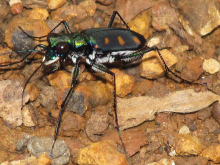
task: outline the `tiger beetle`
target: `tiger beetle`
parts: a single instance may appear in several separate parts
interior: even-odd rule
[[[31,78],[41,67],[47,68],[51,67],[53,71],[59,69],[61,63],[70,60],[75,66],[72,70],[72,80],[71,87],[62,103],[54,135],[54,139],[51,150],[51,156],[57,137],[58,131],[61,121],[61,117],[65,107],[72,92],[74,92],[74,84],[76,84],[79,73],[79,64],[82,60],[86,62],[86,64],[90,65],[94,71],[106,73],[113,77],[113,83],[114,87],[113,94],[114,99],[113,102],[113,107],[115,115],[115,120],[116,126],[122,146],[126,153],[126,149],[121,135],[118,122],[116,99],[116,93],[115,74],[106,67],[103,63],[112,63],[116,62],[121,61],[127,62],[132,61],[139,59],[143,57],[144,53],[156,50],[167,72],[169,72],[178,78],[183,82],[192,84],[192,83],[180,77],[170,70],[166,64],[164,60],[157,47],[149,47],[145,46],[146,40],[143,35],[136,32],[132,31],[117,11],[114,11],[109,22],[108,27],[104,28],[93,28],[84,30],[79,33],[77,32],[72,33],[69,28],[65,21],[61,21],[48,35],[39,37],[35,37],[28,34],[22,29],[19,27],[26,35],[34,39],[39,39],[47,37],[48,45],[49,46],[41,44],[37,45],[31,50],[26,51],[28,54],[24,56],[21,60],[8,64],[4,64],[0,65],[0,67],[9,66],[25,62],[32,53],[36,51],[46,51],[46,55],[44,56],[41,64],[32,74],[28,79],[25,84],[24,89]],[[116,14],[127,28],[114,28],[112,27]],[[61,34],[53,33],[54,30],[62,24],[64,25],[67,32],[67,34]],[[22,51],[14,51],[17,52],[24,52]]]

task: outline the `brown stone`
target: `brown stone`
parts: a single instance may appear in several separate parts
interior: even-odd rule
[[[136,17],[131,21],[130,21],[128,25],[130,28],[132,30],[144,36],[146,40],[149,36],[151,31],[150,30],[151,17],[149,16],[148,11],[144,11],[146,12],[143,12]]]
[[[140,65],[140,72],[141,76],[150,79],[156,79],[164,75],[166,70],[164,69],[164,65],[159,56],[157,51],[151,51],[147,53],[146,52],[142,59],[142,61]],[[177,57],[170,52],[169,50],[163,49],[165,50],[161,50],[160,52],[166,64],[169,68],[176,64],[177,62]]]
[[[47,155],[46,153],[42,153],[38,159],[37,162],[38,160],[38,165],[50,165],[51,164],[51,160]]]
[[[79,115],[72,112],[66,111],[62,116],[62,121],[60,125],[59,132],[60,135],[63,136],[67,136],[74,137],[78,136],[80,130],[83,129],[84,125],[84,118]]]
[[[220,70],[220,66],[219,62],[212,58],[208,59],[207,60],[205,59],[203,63],[203,69],[210,74],[214,74],[218,72]]]
[[[98,141],[98,139],[102,136],[98,135],[101,134],[107,129],[109,124],[108,115],[108,111],[107,107],[101,106],[103,107],[96,108],[94,112],[93,110],[92,113],[90,117],[87,121],[86,125],[86,129],[85,130],[88,137],[93,141]]]
[[[66,0],[48,0],[47,2],[47,6],[48,4],[49,9],[53,10],[58,8],[65,4],[66,2]]]
[[[78,157],[77,156],[79,149],[83,148],[86,146],[82,143],[81,139],[82,141],[81,136],[79,139],[78,137],[75,139],[67,137],[68,138],[64,138],[64,140],[68,146],[69,149],[72,156],[73,155],[74,157]]]
[[[68,20],[73,19],[77,22],[81,22],[83,20],[87,17],[87,13],[82,7],[75,5],[65,5],[67,6],[63,6],[60,8],[51,12],[51,15],[52,19],[61,20],[59,21],[63,20],[68,21]]]
[[[116,95],[120,97],[124,97],[130,93],[134,84],[133,83],[132,78],[128,75],[117,69],[112,69],[111,71],[115,73],[116,92]],[[112,91],[113,89],[113,84],[112,80],[113,80],[112,76],[105,74],[107,75],[106,78],[108,81],[108,86]]]
[[[75,89],[74,87],[74,92],[70,95],[68,103],[65,108],[67,110],[75,112],[81,115],[82,115],[88,110],[96,107],[99,105],[106,105],[112,99],[112,95],[108,88],[106,84],[105,84],[100,81],[87,81],[76,85]],[[58,98],[58,103],[57,101],[58,107],[60,107],[69,90],[70,89],[62,89],[64,90],[60,90]]]
[[[132,96],[142,96],[146,94],[146,93],[153,85],[152,81],[146,80],[145,79],[140,82],[137,83],[137,85],[136,83],[132,89]]]
[[[220,161],[220,145],[215,144],[213,145],[212,145],[204,149],[200,155],[201,156],[207,158],[209,160],[211,160],[215,163],[219,163]]]
[[[29,18],[34,19],[38,19],[45,20],[49,17],[49,13],[46,9],[40,8],[35,8],[30,11]]]
[[[200,120],[204,121],[210,117],[211,117],[212,113],[211,115],[211,110],[213,114],[212,108],[211,107],[207,107],[209,108],[206,108],[202,110],[200,110],[197,114],[197,118]],[[213,103],[214,106],[216,103]],[[213,109],[214,111],[214,107],[213,105]],[[213,117],[215,118],[214,115]],[[218,105],[218,102],[217,103]]]
[[[28,93],[30,97],[30,101],[35,101],[39,95],[39,89],[36,87],[37,86],[32,83],[28,83],[25,89]]]
[[[184,155],[197,155],[202,152],[203,146],[197,137],[193,136],[189,134],[178,134],[176,137],[176,145],[174,146],[176,153],[183,156]]]
[[[23,124],[28,127],[32,127],[37,125],[38,124],[37,119],[37,118],[34,107],[31,105],[28,105],[24,106],[24,107],[22,111]]]
[[[18,26],[22,28],[25,31],[34,36],[42,36],[46,35],[51,31],[48,27],[44,21],[37,19],[24,18],[20,18],[18,19],[14,19],[14,20],[10,22],[9,26],[5,33],[5,41],[9,47],[15,47],[21,46],[23,43],[24,47],[24,49],[33,49],[33,47],[37,45],[38,42],[35,41],[29,38],[30,39],[25,40],[18,37],[19,35],[24,38],[28,36],[23,32],[24,31],[18,30]],[[19,47],[19,51],[21,48]],[[25,43],[27,45],[24,45]]]
[[[195,37],[199,36],[203,36],[207,35],[212,32],[215,28],[219,26],[219,19],[218,6],[215,1],[204,1],[188,0],[183,2],[181,1],[172,2],[171,4],[174,9],[177,13],[179,17],[174,20],[179,20],[181,23],[184,29],[191,35]],[[199,14],[204,13],[202,17]],[[168,17],[171,18],[173,17]]]
[[[168,26],[174,24],[178,26],[179,25],[180,27],[180,23],[179,23],[177,14],[170,5],[169,3],[163,1],[156,4],[156,5],[152,7],[152,16],[153,14],[152,22],[152,26],[158,31],[160,31],[167,30]]]
[[[50,85],[54,86],[59,89],[70,88],[71,86],[71,74],[63,70],[59,70],[55,72],[49,75],[48,74],[48,78]]]
[[[11,7],[11,12],[14,14],[18,14],[22,13],[23,9],[23,7],[22,3],[18,2],[20,3],[14,3]]]
[[[126,160],[126,156],[118,151],[117,146],[117,144],[113,141],[109,141],[111,140],[107,141],[106,141],[94,143],[87,147],[80,149],[78,155],[77,159],[77,163],[80,165],[87,164],[92,164],[109,165],[128,165],[128,164]]]
[[[87,1],[83,1],[78,5],[81,7],[84,9],[85,9],[89,16],[92,16],[90,17],[94,16],[94,15],[96,11],[96,4],[94,0],[85,0]]]
[[[204,125],[208,130],[210,132],[214,132],[218,127],[219,129],[219,124],[214,120],[216,119],[210,118],[208,119],[206,119],[204,123]]]
[[[204,71],[202,67],[203,61],[203,60],[199,58],[194,58],[196,59],[189,60],[186,65],[186,67],[182,70],[181,75],[181,77],[191,82],[192,82],[198,79]]]
[[[45,107],[49,110],[56,108],[56,104],[58,97],[57,99],[58,92],[59,91],[55,88],[51,86],[44,86],[38,98],[41,105]]]
[[[21,100],[22,102],[22,91],[23,89],[19,82],[15,81],[7,80],[3,80],[5,81],[0,81],[0,87],[1,85],[0,92],[0,103],[1,101],[0,108],[0,115],[3,119],[8,127],[14,128],[21,125],[22,123],[22,116],[21,111],[22,105]],[[28,95],[25,93],[24,92],[23,104],[27,102],[29,99],[29,95]]]
[[[139,130],[128,130],[126,131],[121,131],[121,135],[124,143],[125,145],[126,151],[130,157],[131,156],[132,156],[139,151],[140,151],[140,148],[148,143],[148,140],[144,132],[145,131]],[[104,135],[101,140],[101,141],[112,140],[116,141],[121,144],[118,133],[117,134],[116,130],[112,131],[113,130],[108,130]]]

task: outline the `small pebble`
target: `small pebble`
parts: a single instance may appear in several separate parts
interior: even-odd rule
[[[21,50],[21,46],[23,50],[26,50],[33,49],[34,46],[36,46],[36,41],[29,37],[23,32],[20,30],[18,30],[18,26],[19,26],[26,32],[34,36],[42,36],[46,35],[51,31],[48,27],[46,23],[42,20],[31,19],[26,17],[22,17],[18,19],[13,19],[8,25],[8,27],[5,33],[5,41],[9,47],[13,47],[14,49]],[[13,39],[13,40],[11,39],[12,37]]]
[[[191,82],[193,82],[197,80],[202,74],[204,71],[202,67],[203,61],[203,59],[199,58],[195,58],[190,60],[189,60],[186,65],[183,69],[181,73],[181,77]]]
[[[76,139],[78,135],[81,129],[82,131],[84,128],[84,118],[82,117],[78,114],[67,111],[65,112],[64,112],[61,119],[62,121],[60,125],[59,131],[59,135],[61,136],[76,137]]]
[[[47,156],[45,155],[41,155],[44,154],[50,155],[51,149],[51,147],[53,143],[53,138],[51,137],[40,137],[34,136],[28,141],[27,148],[30,154],[35,156],[38,157],[42,156],[41,160],[45,160],[42,162],[49,162],[49,160]],[[51,164],[55,164],[64,165],[68,163],[69,162],[70,152],[66,143],[62,140],[57,139],[56,141],[52,152],[53,156],[52,157],[51,156],[52,160]]]
[[[207,119],[205,120],[204,125],[209,131],[210,132],[214,132],[219,126],[219,124],[212,118]]]
[[[110,141],[106,141],[94,143],[87,147],[80,149],[78,153],[77,162],[80,165],[88,164],[99,165],[128,165],[125,155],[118,151],[117,147],[116,142],[108,140]]]
[[[95,17],[94,21],[95,19],[95,23],[99,23],[97,24],[102,25],[104,22],[104,18],[100,16],[96,16],[98,17]]]
[[[115,73],[116,92],[116,95],[120,97],[124,97],[130,93],[131,93],[132,89],[132,88],[134,85],[133,81],[132,80],[131,76],[128,75],[117,69],[112,69],[111,71]],[[107,75],[106,78],[108,81],[107,85],[108,85],[109,88],[113,90],[113,87],[112,76]]]
[[[219,145],[214,144],[204,149],[200,155],[200,156],[204,157],[209,160],[211,160],[215,163],[220,163],[220,145]]]
[[[66,0],[48,0],[47,3],[47,4],[49,8],[49,9],[53,10],[58,8],[62,6],[66,3]]]
[[[98,141],[98,140],[101,136],[98,135],[102,133],[108,128],[109,124],[108,117],[108,112],[107,108],[103,108],[98,111],[97,112],[98,108],[97,107],[96,111],[92,112],[91,116],[90,117],[87,121],[86,125],[86,129],[85,130],[88,137],[93,141]]]
[[[51,12],[51,15],[52,19],[59,20],[61,21],[62,20],[68,21],[72,19],[74,20],[74,23],[78,23],[85,19],[86,18],[88,14],[87,13],[83,8],[78,5],[65,5],[63,6],[58,9]]]
[[[19,82],[15,81],[7,80],[3,80],[5,81],[0,81],[0,87],[1,85],[0,92],[0,103],[1,101],[0,108],[0,115],[3,119],[7,126],[11,128],[14,128],[21,125],[22,123],[22,114],[21,109],[22,103],[21,105],[22,97],[22,92],[23,88],[20,84]],[[23,102],[24,103],[26,103],[29,99],[29,95],[25,94],[24,93]]]
[[[44,87],[43,87],[42,91],[39,96],[39,100],[40,104],[44,106],[45,107],[46,107],[50,110],[55,108],[57,106],[55,105],[58,99],[57,97],[58,93],[58,90],[55,88],[51,86],[46,86]]]
[[[202,151],[203,147],[203,146],[199,139],[195,136],[193,136],[189,134],[178,134],[178,136],[176,136],[176,145],[174,146],[176,153],[183,156],[188,155],[197,155]]]
[[[95,23],[93,19],[91,18],[93,17],[89,17],[83,21],[79,23],[78,28],[82,30],[84,30],[88,29],[93,28]]]
[[[213,106],[213,108],[211,107],[206,108],[199,111],[198,110],[197,117],[198,119],[204,121],[210,117],[211,117],[211,110],[213,112],[215,111],[211,109],[214,109],[214,105],[217,103],[214,103]]]
[[[196,120],[190,120],[192,121],[188,121],[186,124],[190,131],[195,131],[197,129],[197,125],[195,121]]]
[[[50,165],[51,164],[51,160],[47,155],[46,153],[42,153],[38,159],[38,164],[41,165]]]
[[[126,151],[128,155],[129,156],[131,157],[141,150],[142,146],[146,146],[149,142],[148,142],[149,140],[144,131],[142,130],[136,130],[128,129],[130,130],[122,131],[121,130],[121,135],[124,143],[126,147]],[[99,140],[104,142],[109,140],[114,141],[118,144],[122,145],[121,144],[121,142],[119,138],[118,132],[114,130],[107,130],[109,131],[105,131],[105,133],[103,137]],[[148,147],[148,151],[154,151],[159,149],[161,143],[156,139],[152,139],[153,143],[153,144]],[[120,126],[120,123],[119,124]]]
[[[182,126],[179,131],[179,134],[189,134],[190,132],[189,128],[186,126]]]
[[[152,47],[158,44],[162,41],[162,37],[160,36],[156,36],[151,38],[150,38],[147,44],[148,47]]]
[[[151,31],[150,32],[151,18],[147,12],[146,10],[145,12],[144,12],[140,14],[131,21],[130,21],[128,25],[130,28],[132,30],[138,33],[143,35],[145,38],[146,40],[149,36]]]
[[[152,88],[153,84],[152,81],[150,81],[146,79],[145,79],[140,82],[136,83],[132,89],[132,96],[144,96],[147,92],[148,91]]]
[[[59,89],[70,88],[71,86],[71,74],[63,70],[59,70],[55,72],[48,75],[48,79],[50,84],[51,85]]]
[[[37,117],[34,111],[35,111],[33,106],[29,105],[28,105],[24,106],[24,107],[22,111],[22,116],[23,124],[28,127],[32,127],[37,125]]]
[[[21,151],[23,148],[27,146],[27,143],[30,138],[30,135],[29,134],[25,134],[24,137],[18,140],[16,145],[16,149],[17,151]]]
[[[30,101],[34,101],[38,98],[39,94],[39,90],[34,84],[30,83],[28,83],[25,89],[28,93],[30,97]]]
[[[93,17],[96,11],[96,7],[97,9],[96,4],[94,0],[87,0],[82,2],[78,5],[81,7],[88,13],[88,15],[92,17],[92,15]]]
[[[49,16],[49,12],[45,9],[39,8],[36,8],[32,9],[29,15],[29,18],[36,19],[46,20]]]
[[[18,14],[22,13],[23,9],[23,7],[22,3],[15,3],[11,6],[11,10],[12,14]]]
[[[220,67],[219,63],[214,59],[211,58],[207,60],[205,59],[203,63],[203,69],[207,72],[211,74],[213,74],[219,71]]]

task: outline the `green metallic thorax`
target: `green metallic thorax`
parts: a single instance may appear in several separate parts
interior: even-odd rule
[[[52,49],[56,47],[56,45],[60,42],[68,42],[70,46],[74,49],[77,49],[78,48],[89,44],[89,39],[85,36],[81,34],[76,32],[77,33],[65,34],[58,34],[54,33],[49,37],[48,38],[49,41],[48,41]]]

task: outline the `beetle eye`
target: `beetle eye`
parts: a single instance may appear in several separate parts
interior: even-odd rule
[[[69,49],[69,43],[65,42],[59,42],[56,46],[56,50],[58,54],[65,54]]]

